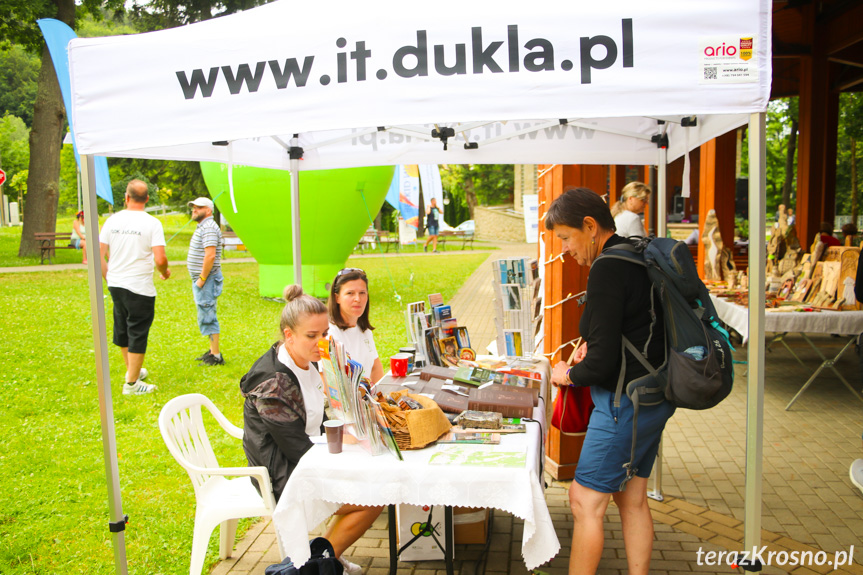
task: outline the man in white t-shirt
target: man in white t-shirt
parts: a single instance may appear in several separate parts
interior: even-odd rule
[[[165,251],[164,232],[160,221],[143,211],[149,198],[147,184],[140,180],[131,180],[128,185],[125,195],[125,209],[109,217],[103,226],[99,235],[103,276],[106,280],[114,305],[113,316],[114,320],[113,343],[121,348],[126,370],[123,395],[136,395],[154,392],[156,386],[142,382],[148,374],[143,365],[149,331],[154,318],[156,292],[153,280],[154,265],[164,281],[171,276]]]

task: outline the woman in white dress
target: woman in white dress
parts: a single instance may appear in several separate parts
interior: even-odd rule
[[[374,384],[383,377],[383,367],[376,348],[373,335],[374,328],[369,322],[369,306],[368,280],[364,271],[357,268],[345,268],[338,272],[332,284],[328,303],[329,323],[329,334],[343,345],[352,359],[363,364],[364,375]]]
[[[641,217],[647,205],[651,190],[647,185],[641,182],[634,181],[629,183],[622,189],[620,199],[611,209],[617,234],[623,237],[643,237],[647,236]]]

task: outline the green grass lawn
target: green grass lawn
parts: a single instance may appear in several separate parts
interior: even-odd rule
[[[86,274],[81,270],[42,273],[0,274],[0,327],[0,422],[5,444],[0,457],[0,570],[4,574],[113,573],[113,555],[108,523],[107,494]],[[230,420],[241,426],[242,402],[238,386],[240,377],[277,337],[281,305],[258,297],[257,263],[238,263],[225,266],[225,291],[218,304],[226,366],[201,368],[192,359],[206,349],[205,339],[198,333],[188,279],[180,272],[167,282],[157,281],[157,308],[145,365],[151,371],[148,381],[160,387],[154,395],[126,397],[119,393],[124,371],[119,351],[110,345],[110,372],[124,513],[131,515],[125,538],[130,574],[187,574],[194,513],[194,493],[187,475],[169,454],[158,430],[157,418],[162,405],[177,395],[199,391],[211,398]],[[370,279],[371,315],[380,356],[388,369],[388,358],[406,343],[403,311],[407,303],[426,298],[428,293],[441,292],[448,301],[488,253],[441,255],[433,271],[423,267],[428,258],[365,258],[348,263],[366,269]],[[221,465],[246,465],[241,443],[218,431],[213,420],[207,422]],[[111,299],[104,288],[109,343],[111,339]],[[217,535],[211,538],[208,566],[217,560]],[[394,298],[390,274],[402,301]]]
[[[186,214],[172,214],[166,215],[154,214],[163,224],[167,244],[166,253],[170,261],[185,261],[189,243],[196,226]],[[21,258],[17,256],[19,248],[22,228],[18,227],[0,227],[0,267],[11,267],[40,265],[40,255]],[[56,250],[52,261],[59,264],[82,263],[82,253],[78,250]],[[68,233],[72,231],[74,216],[61,216],[57,218],[56,233]],[[423,252],[424,239],[419,239],[417,244],[402,246],[401,252],[407,254],[419,253]],[[252,253],[245,251],[227,250],[222,252],[224,259],[252,257]],[[453,240],[444,245],[438,245],[438,251],[461,251],[462,240]],[[488,243],[476,241],[473,247],[481,250],[498,249]],[[365,254],[385,253],[382,248],[374,250],[365,249]],[[106,217],[100,217],[100,225],[105,221]],[[391,247],[390,254],[394,251]]]

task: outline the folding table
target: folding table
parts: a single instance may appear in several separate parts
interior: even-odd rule
[[[776,333],[767,348],[775,342],[781,343],[802,366],[807,367],[784,339],[789,332],[798,332],[821,359],[821,363],[787,405],[785,409],[789,409],[820,374],[824,369],[831,369],[849,390],[863,402],[863,395],[835,368],[835,364],[854,343],[859,333],[863,332],[863,311],[815,311],[811,312],[791,311],[779,311],[783,308],[767,309],[765,316],[765,332]],[[740,333],[745,344],[748,339],[748,308],[711,295],[711,299],[721,320]],[[852,334],[837,354],[831,358],[826,357],[806,334]]]

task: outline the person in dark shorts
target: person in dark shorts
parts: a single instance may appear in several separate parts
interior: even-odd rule
[[[162,279],[168,279],[170,275],[165,249],[164,232],[160,221],[143,211],[149,198],[147,184],[140,180],[131,180],[128,185],[125,196],[125,209],[113,215],[106,220],[99,235],[103,277],[105,278],[114,303],[114,324],[113,343],[121,348],[126,369],[123,395],[138,395],[154,392],[157,386],[142,381],[149,375],[143,365],[149,333],[154,317],[156,292],[153,280],[154,266],[159,270]]]
[[[562,251],[571,255],[579,265],[590,267],[584,309],[579,325],[580,334],[586,343],[577,349],[575,365],[571,367],[562,361],[555,365],[551,380],[556,386],[589,386],[594,405],[569,497],[574,520],[570,572],[595,573],[604,548],[603,519],[611,497],[619,508],[629,574],[648,575],[654,536],[653,523],[646,495],[648,479],[656,457],[663,429],[675,407],[667,401],[655,406],[641,406],[637,420],[637,449],[631,464],[637,472],[626,484],[627,471],[623,465],[630,461],[634,408],[624,393],[617,404],[615,396],[622,361],[626,361],[625,384],[648,373],[641,363],[628,352],[621,357],[622,337],[628,338],[636,348],[645,350],[647,359],[656,368],[664,361],[665,332],[661,313],[651,331],[651,283],[644,268],[632,262],[611,258],[596,259],[604,249],[629,242],[615,233],[616,227],[609,208],[600,196],[585,187],[565,191],[552,203],[545,217],[545,225],[561,242]]]

